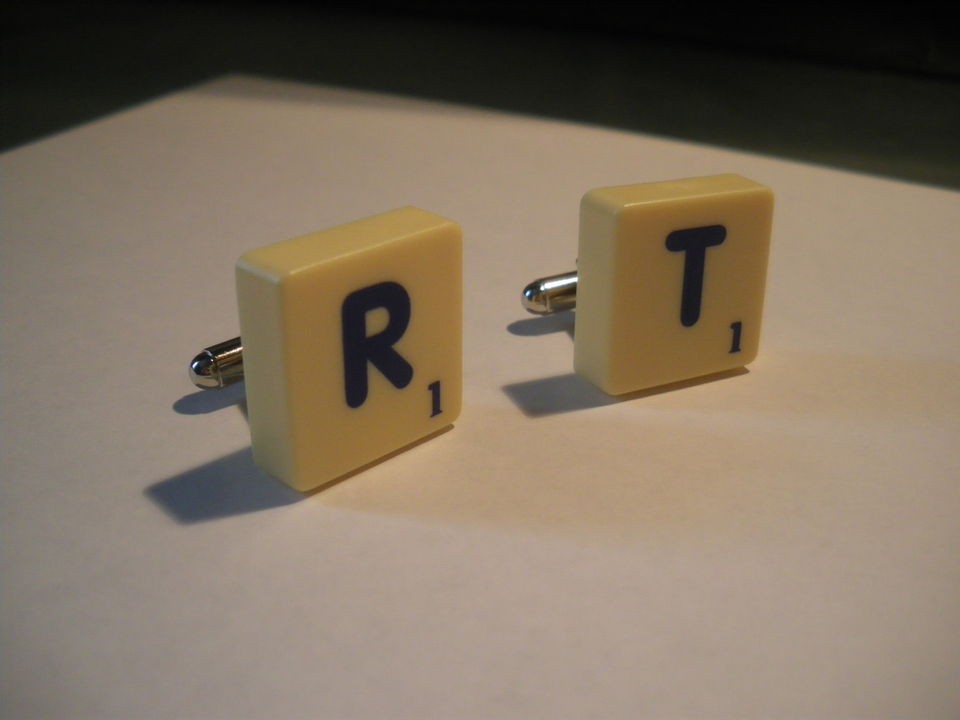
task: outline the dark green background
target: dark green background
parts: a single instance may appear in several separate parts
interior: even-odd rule
[[[881,5],[866,12],[853,6],[777,5],[749,13],[730,5],[589,3],[565,9],[545,4],[495,2],[470,4],[419,2],[301,3],[213,2],[173,3],[7,3],[2,11],[2,149],[9,149],[123,108],[231,72],[391,92],[647,132],[941,186],[960,187],[960,47],[945,4]]]

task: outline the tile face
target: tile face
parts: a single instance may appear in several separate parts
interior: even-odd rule
[[[769,188],[737,175],[729,174],[665,182],[601,188],[590,191],[582,198],[581,207],[574,362],[576,371],[610,394],[620,394],[740,367],[754,360],[758,351],[774,197]]]
[[[237,288],[247,399],[254,459],[266,471],[301,491],[319,487],[448,426],[460,415],[462,379],[462,233],[457,223],[420,209],[407,207],[248,252],[237,263]]]

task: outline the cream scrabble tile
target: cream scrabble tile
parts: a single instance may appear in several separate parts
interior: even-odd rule
[[[238,259],[236,277],[246,390],[254,459],[262,468],[301,492],[328,483],[450,425],[460,415],[462,379],[462,233],[457,223],[420,209],[407,207],[251,251]]]
[[[581,200],[574,362],[576,371],[608,393],[616,395],[737,368],[752,362],[758,352],[773,209],[771,189],[733,173],[698,178],[593,189]]]

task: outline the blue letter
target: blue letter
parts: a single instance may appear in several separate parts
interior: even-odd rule
[[[709,226],[679,230],[670,233],[666,240],[666,248],[673,252],[685,252],[684,271],[681,304],[681,324],[687,328],[697,323],[700,315],[706,251],[708,247],[717,246],[725,240],[726,234],[725,226],[720,225]]]
[[[346,402],[350,408],[358,408],[365,402],[368,392],[368,379],[367,362],[371,363],[398,389],[406,388],[413,376],[413,367],[392,346],[402,337],[409,323],[411,311],[409,295],[401,285],[395,282],[384,282],[352,292],[343,302],[341,311],[342,319],[342,337]],[[366,313],[377,308],[385,308],[389,316],[388,325],[379,333],[368,337],[366,333]]]

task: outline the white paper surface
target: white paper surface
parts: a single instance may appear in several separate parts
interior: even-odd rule
[[[652,137],[363,93],[233,76],[1,156],[2,422],[0,709],[9,718],[956,718],[960,713],[960,331],[958,327],[960,194]],[[186,363],[204,346],[237,335],[232,263],[247,249],[411,203],[457,220],[465,229],[465,411],[452,430],[321,492],[304,498],[260,473],[250,460],[241,388],[199,395],[186,380]],[[575,268],[578,198],[591,187],[720,173],[736,172],[773,187],[777,201],[761,354],[746,373],[617,402],[572,375],[571,317],[536,319],[521,311],[518,292],[530,279]]]

